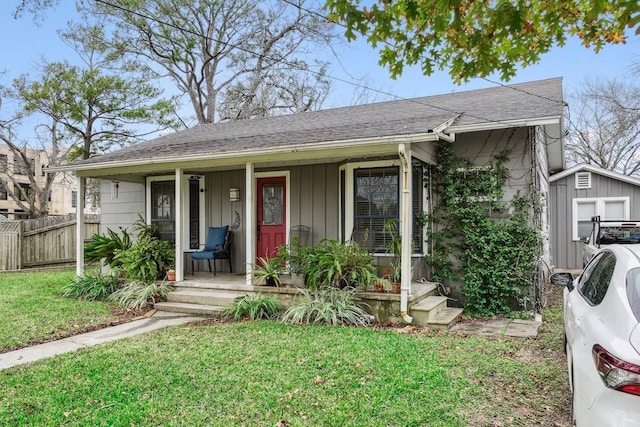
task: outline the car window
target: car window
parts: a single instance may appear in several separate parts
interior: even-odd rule
[[[640,322],[640,268],[636,268],[631,270],[627,273],[626,283],[626,287],[627,295],[631,308],[635,316],[637,321]]]
[[[597,255],[597,259],[590,263],[581,278],[579,285],[579,291],[588,302],[592,305],[598,305],[603,299],[609,286],[616,262],[615,257],[611,252],[605,251]]]
[[[640,227],[630,226],[601,226],[599,234],[599,244],[621,244],[640,243]]]

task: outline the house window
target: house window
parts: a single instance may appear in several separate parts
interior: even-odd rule
[[[204,217],[205,213],[204,193],[205,187],[205,180],[203,175],[186,175],[180,180],[182,199],[180,204],[176,199],[175,194],[176,190],[175,177],[170,175],[147,178],[147,188],[146,199],[147,221],[151,224],[157,226],[161,239],[165,240],[174,245],[176,244],[176,210],[181,209],[183,221],[179,224],[182,236],[182,250],[198,250],[202,245],[202,240],[206,234]]]
[[[16,157],[14,160],[14,174],[23,175],[28,175],[32,172],[35,176],[35,159],[31,158],[28,159],[28,164],[24,163],[21,157]]]
[[[361,241],[371,252],[385,252],[388,244],[390,237],[384,233],[384,224],[389,220],[398,220],[399,206],[399,167],[394,167],[359,169],[354,171],[354,231],[357,235],[364,236]]]
[[[193,176],[188,180],[189,195],[188,193],[189,201],[189,249],[199,249],[200,237],[200,179],[203,177]]]
[[[25,220],[29,219],[29,216],[25,211],[21,210],[15,210],[13,215],[13,219],[16,220]]]
[[[6,173],[7,171],[7,155],[5,154],[0,154],[0,173]]]
[[[591,218],[594,216],[600,216],[601,220],[614,221],[622,221],[629,220],[630,210],[630,201],[629,197],[605,197],[601,198],[573,198],[572,223],[572,237],[575,242],[589,236],[592,230],[592,225]]]
[[[7,190],[3,184],[1,182],[0,184],[0,200],[7,200],[8,198],[8,194]]]
[[[74,208],[78,207],[77,206],[77,191],[72,191],[71,196],[71,206]]]
[[[27,201],[31,196],[31,188],[30,184],[25,183],[21,183],[15,186],[14,187],[14,191],[18,197],[19,202],[20,201]]]
[[[401,217],[400,172],[399,162],[389,160],[348,164],[341,168],[340,176],[341,234],[343,239],[351,239],[361,244],[371,252],[384,253],[388,251],[388,244],[391,236],[384,232],[384,226],[387,221],[392,220],[398,221]],[[424,165],[420,162],[416,161],[412,166],[410,171],[412,200],[411,210],[412,224],[412,247],[414,253],[422,253],[424,244],[423,229],[418,223],[416,214],[423,211],[425,205],[424,194]]]
[[[575,189],[590,189],[591,187],[591,172],[579,172],[575,174]]]
[[[176,210],[175,191],[175,181],[153,181],[151,184],[151,224],[157,226],[161,239],[166,240],[175,245],[175,214]]]

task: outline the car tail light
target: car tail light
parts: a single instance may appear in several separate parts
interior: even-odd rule
[[[592,353],[596,367],[605,385],[610,388],[627,393],[640,396],[640,366],[622,360],[611,354],[601,346],[597,344],[592,348]]]

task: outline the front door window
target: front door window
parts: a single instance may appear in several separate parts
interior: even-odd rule
[[[157,226],[159,233],[161,239],[169,242],[175,245],[175,214],[176,210],[175,195],[175,181],[153,181],[151,184],[151,224]]]

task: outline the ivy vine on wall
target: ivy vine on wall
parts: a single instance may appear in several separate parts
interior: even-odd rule
[[[504,200],[504,187],[508,178],[508,170],[505,165],[508,159],[508,153],[501,153],[494,157],[489,166],[475,167],[469,160],[456,157],[452,144],[444,143],[438,149],[438,161],[435,167],[434,188],[436,202],[431,219],[434,226],[428,237],[432,250],[426,261],[432,266],[432,279],[444,283],[448,281],[462,282],[460,290],[465,311],[473,315],[495,315],[509,312],[514,301],[524,301],[522,289],[531,286],[536,277],[536,271],[541,251],[542,238],[539,228],[533,224],[534,201],[531,195],[523,196],[518,193],[512,200]]]

